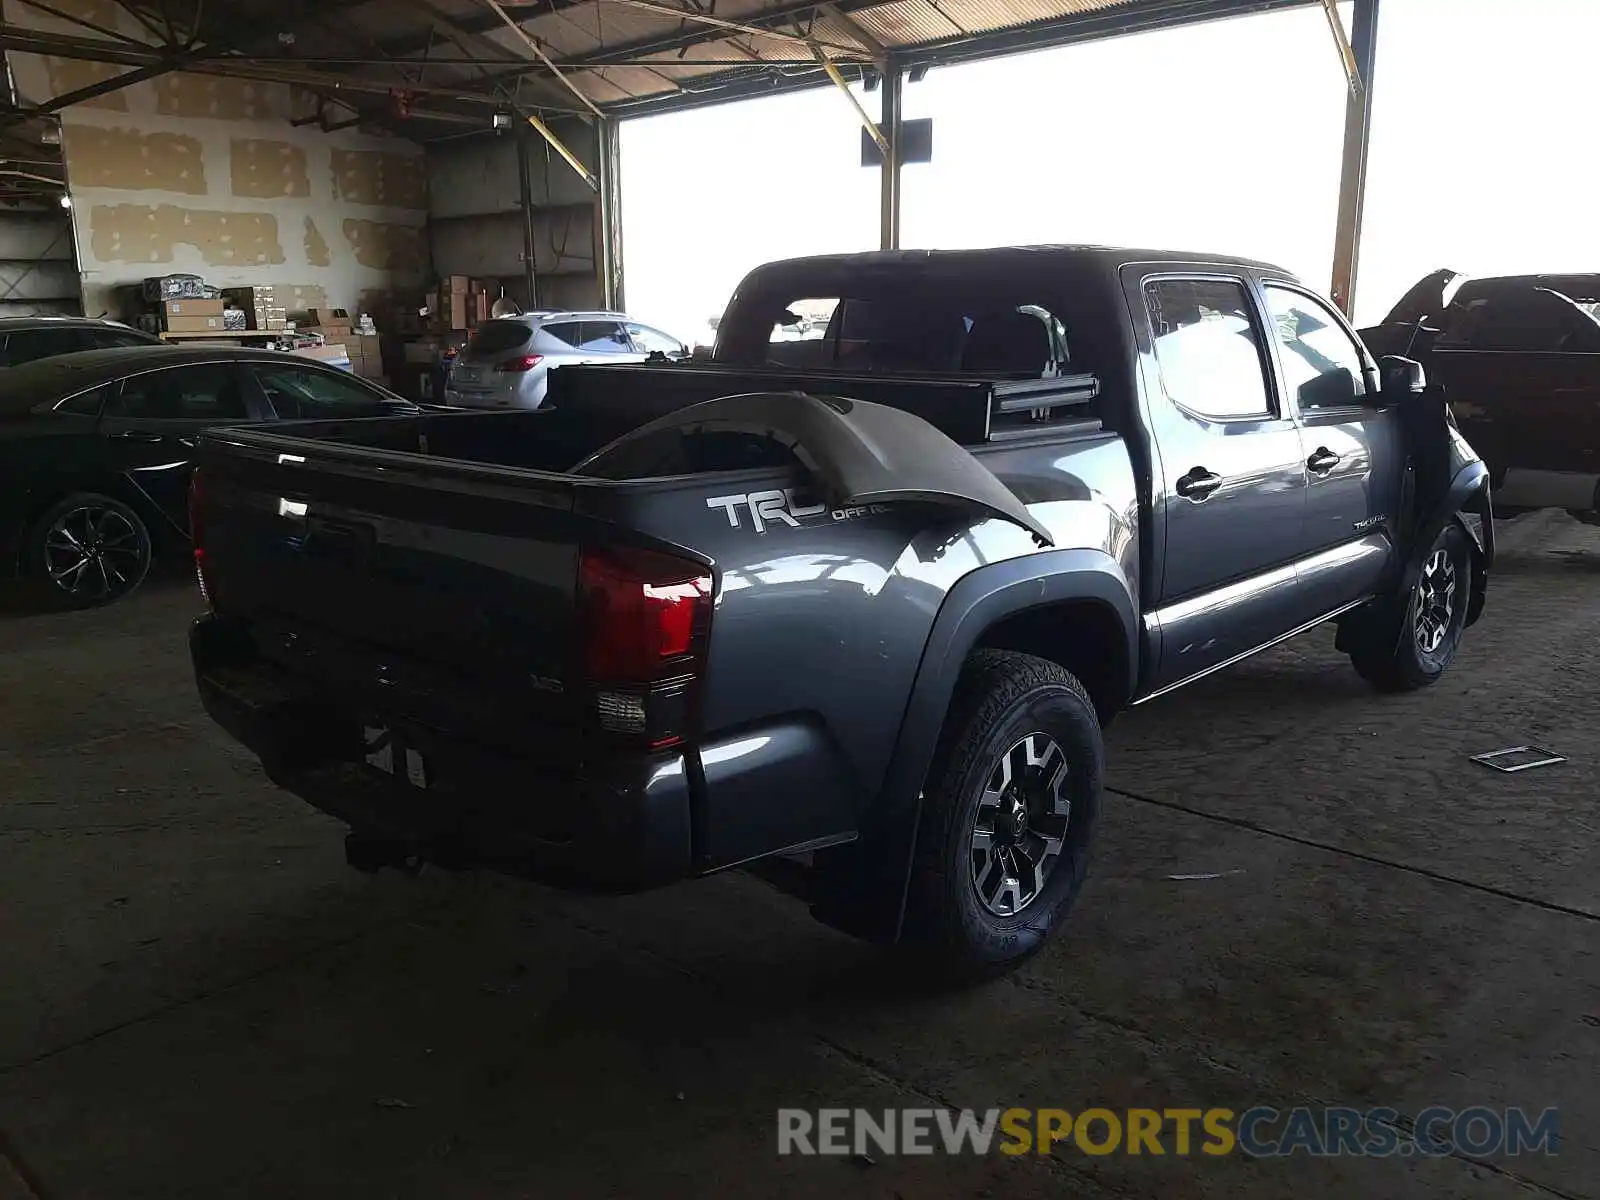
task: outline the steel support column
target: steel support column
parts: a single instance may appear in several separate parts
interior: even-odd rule
[[[529,145],[531,130],[521,127],[517,132],[517,151],[519,175],[519,201],[522,217],[524,276],[526,294],[524,311],[532,311],[538,308],[536,293],[536,247],[531,179],[532,161]]]
[[[596,268],[600,276],[604,306],[610,311],[622,311],[625,304],[623,282],[620,177],[620,122],[614,117],[594,122],[598,153],[599,194],[597,200],[596,241]]]
[[[1353,316],[1366,192],[1368,156],[1372,114],[1380,0],[1355,0],[1352,42],[1360,86],[1352,87],[1347,103],[1331,294],[1341,311]]]
[[[902,66],[897,59],[890,57],[886,62],[881,84],[881,116],[879,128],[888,144],[882,168],[880,200],[880,248],[885,249],[899,249],[901,214],[902,105],[904,74]]]

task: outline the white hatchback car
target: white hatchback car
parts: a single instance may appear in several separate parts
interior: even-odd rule
[[[643,361],[655,352],[676,358],[689,356],[689,348],[678,339],[618,313],[542,311],[490,319],[477,327],[469,343],[451,367],[446,381],[444,403],[459,407],[536,409],[545,402],[550,368],[581,363]]]

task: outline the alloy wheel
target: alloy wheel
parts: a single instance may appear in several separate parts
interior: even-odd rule
[[[46,575],[52,585],[76,601],[103,601],[118,594],[139,580],[144,556],[141,532],[126,515],[114,508],[98,505],[87,505],[64,512],[49,528],[45,537],[43,558]]]
[[[999,759],[987,779],[977,807],[970,843],[970,864],[973,887],[979,899],[990,912],[999,916],[1016,916],[1038,898],[1059,859],[1071,814],[1071,802],[1064,792],[1069,772],[1066,757],[1059,744],[1045,733],[1033,732],[1014,743]]]
[[[1432,553],[1419,578],[1414,609],[1413,630],[1417,648],[1424,655],[1435,655],[1448,636],[1454,615],[1457,584],[1455,564],[1447,549],[1439,548]]]

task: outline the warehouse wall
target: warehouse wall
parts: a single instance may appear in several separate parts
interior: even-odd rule
[[[290,310],[330,306],[357,308],[363,291],[423,283],[429,268],[425,228],[428,201],[422,148],[401,138],[375,137],[348,130],[325,135],[316,125],[293,127],[289,120],[312,112],[314,100],[287,86],[175,73],[73,107],[62,114],[63,144],[85,308],[90,314],[117,309],[112,289],[150,275],[190,271],[219,286],[276,283]],[[114,74],[125,68],[16,53],[9,57],[22,101],[34,103]],[[127,16],[110,0],[59,0],[58,6],[109,27],[126,26]],[[82,34],[82,30],[12,0],[4,0],[4,15],[16,24]]]
[[[427,147],[430,248],[436,270],[442,275],[461,274],[502,280],[507,294],[524,303],[524,235],[518,175],[517,131],[449,141]],[[530,196],[534,207],[536,305],[586,309],[601,304],[602,292],[595,264],[596,194],[543,140],[530,132]],[[556,128],[559,136],[593,171],[598,155],[593,128],[574,120]]]

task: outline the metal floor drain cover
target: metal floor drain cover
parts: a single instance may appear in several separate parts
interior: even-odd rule
[[[1473,761],[1501,772],[1510,773],[1566,762],[1566,757],[1534,746],[1520,745],[1470,757]]]

